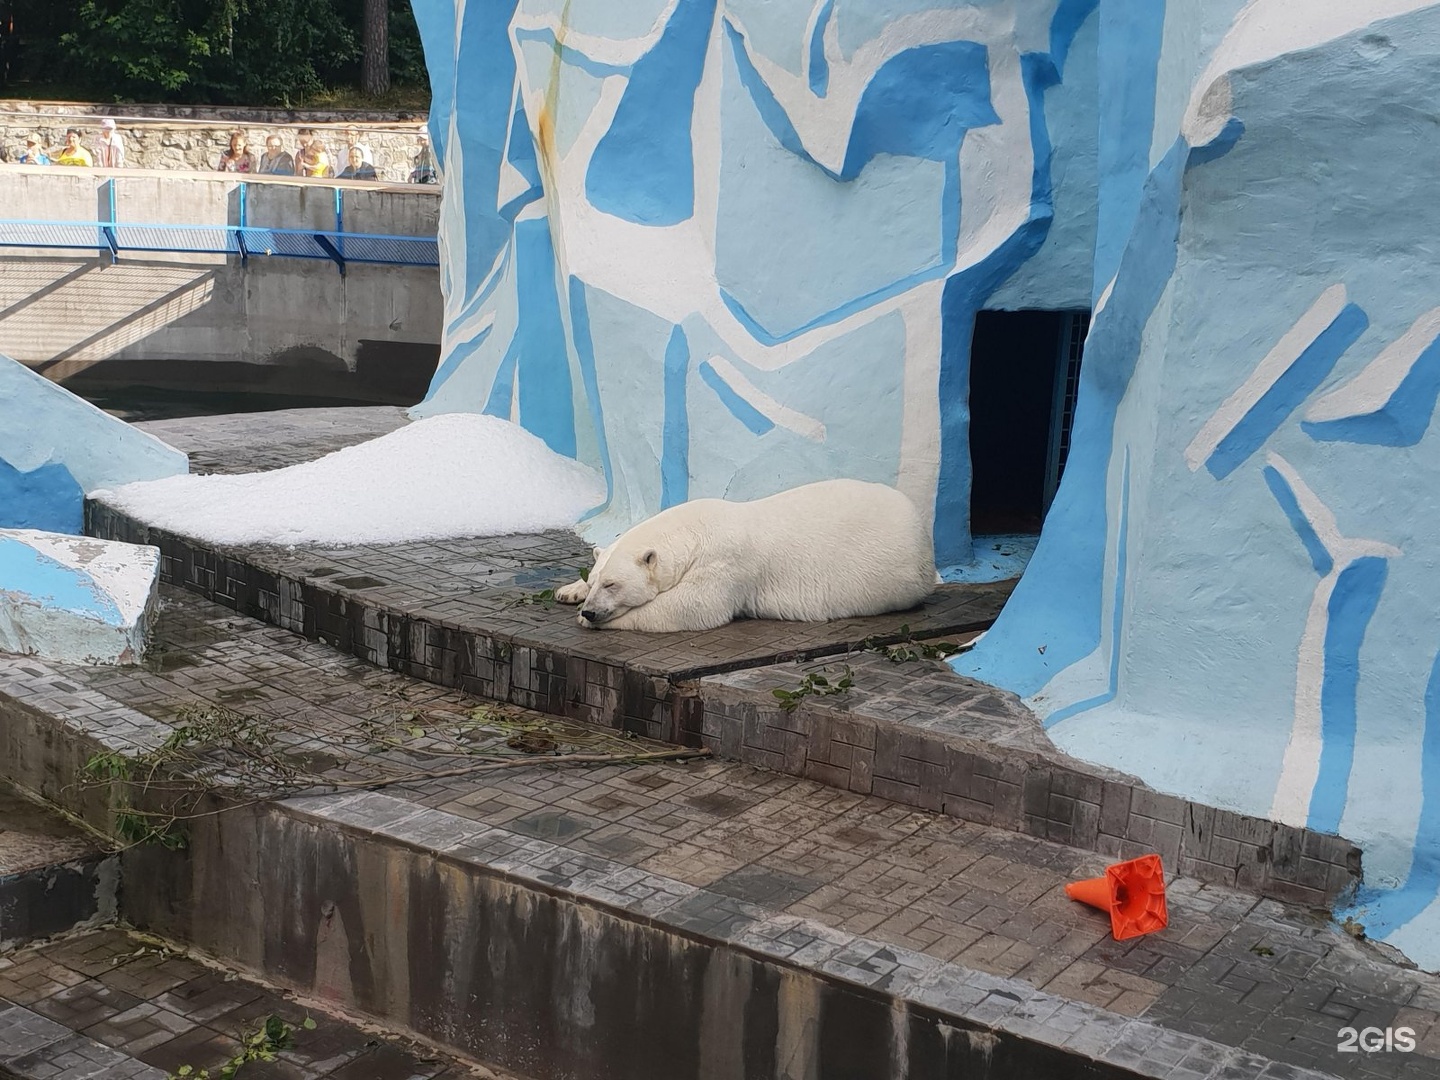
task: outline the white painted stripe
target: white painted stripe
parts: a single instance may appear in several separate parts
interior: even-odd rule
[[[1301,512],[1331,557],[1337,568],[1331,572],[1336,573],[1351,561],[1365,556],[1398,557],[1402,554],[1401,550],[1387,543],[1373,540],[1345,537],[1341,535],[1334,514],[1304,481],[1293,466],[1277,453],[1267,453],[1267,463],[1279,471],[1293,491]]]
[[[1185,451],[1185,458],[1191,471],[1198,470],[1223,440],[1250,410],[1330,324],[1345,306],[1347,294],[1343,283],[1328,288],[1263,358],[1246,381],[1220,406],[1196,435]]]
[[[752,383],[729,361],[719,355],[712,355],[709,362],[735,393],[777,425],[816,442],[823,442],[826,437],[826,428],[822,422],[791,409],[763,392]]]
[[[520,30],[549,30],[566,48],[575,50],[594,62],[619,66],[629,66],[646,53],[659,39],[679,0],[667,0],[649,29],[638,37],[623,39],[605,37],[577,31],[553,12],[526,13],[518,10],[511,23],[510,29],[513,47],[519,54],[519,43],[514,34]]]
[[[1420,316],[1403,335],[1389,345],[1349,381],[1314,403],[1306,413],[1305,419],[1312,422],[1324,422],[1367,415],[1378,411],[1388,403],[1405,378],[1409,375],[1420,355],[1440,334],[1440,306]]]
[[[1328,605],[1338,575],[1333,572],[1320,580],[1313,595],[1298,652],[1293,719],[1269,816],[1273,819],[1295,827],[1304,827],[1308,819],[1309,804],[1318,775],[1322,747],[1321,730],[1321,693],[1324,671],[1324,642],[1328,626]]]
[[[962,204],[955,271],[977,264],[994,252],[1024,224],[1030,213],[1033,164],[1033,147],[1030,132],[1029,98],[1024,85],[1019,54],[1012,49],[990,49],[989,56],[992,106],[1002,122],[968,132],[961,146],[959,158]]]
[[[1297,656],[1294,718],[1272,802],[1270,817],[1293,826],[1304,826],[1318,773],[1323,742],[1322,733],[1321,693],[1325,671],[1324,644],[1328,629],[1329,603],[1340,574],[1357,559],[1368,556],[1398,557],[1403,553],[1392,545],[1378,541],[1341,536],[1335,516],[1289,462],[1274,452],[1267,454],[1267,463],[1279,472],[1291,488],[1301,512],[1332,560],[1330,572],[1320,579],[1313,594]]]

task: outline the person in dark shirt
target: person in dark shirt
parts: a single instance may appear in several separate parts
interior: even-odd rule
[[[256,167],[256,173],[263,174],[293,176],[295,171],[293,156],[284,150],[279,136],[273,134],[266,137],[264,154],[259,158]]]
[[[352,145],[348,152],[349,163],[337,178],[347,180],[377,180],[377,174],[374,167],[364,162],[363,153],[359,145]]]

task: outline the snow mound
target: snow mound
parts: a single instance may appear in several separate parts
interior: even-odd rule
[[[541,440],[510,422],[489,416],[456,413],[424,418],[383,436],[302,464],[268,472],[233,475],[184,475],[130,484],[90,494],[152,527],[217,544],[338,545],[391,543],[539,531],[573,526],[581,514],[605,499],[605,483],[593,470],[551,451]]]

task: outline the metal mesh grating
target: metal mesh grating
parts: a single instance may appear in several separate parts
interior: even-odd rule
[[[117,250],[127,251],[236,254],[239,250],[232,228],[222,226],[173,226],[117,224],[112,227]]]
[[[1057,482],[1063,471],[1069,452],[1077,400],[1084,343],[1090,321],[1089,313],[1079,312],[1068,315],[1064,347],[1062,379],[1063,383],[1061,394],[1057,452]]]
[[[84,248],[95,249],[105,245],[96,223],[38,222],[10,221],[0,223],[0,246]]]
[[[290,257],[361,263],[418,266],[439,266],[438,243],[434,237],[412,237],[330,231],[221,226],[78,222],[0,221],[0,247],[108,249],[107,235],[113,239],[116,252],[158,252]]]

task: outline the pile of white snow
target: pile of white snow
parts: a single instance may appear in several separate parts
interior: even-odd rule
[[[584,512],[604,500],[605,483],[593,470],[551,451],[543,441],[506,420],[474,414],[446,414],[423,419],[378,438],[306,463],[268,472],[233,475],[183,475],[90,493],[151,527],[218,544],[351,545],[495,535],[571,527]]]

